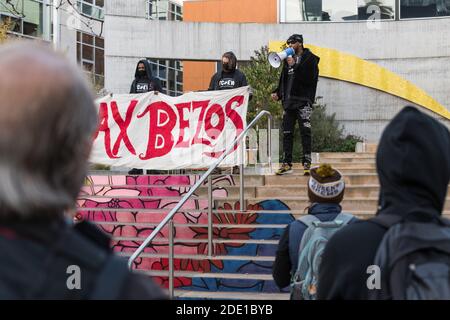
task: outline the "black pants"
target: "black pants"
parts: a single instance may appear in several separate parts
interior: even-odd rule
[[[303,152],[302,163],[311,163],[311,124],[310,120],[312,111],[312,106],[308,103],[299,105],[298,108],[288,109],[285,110],[283,116],[283,140],[284,158],[283,163],[292,164],[292,158],[294,137],[294,133],[296,121],[299,123]]]

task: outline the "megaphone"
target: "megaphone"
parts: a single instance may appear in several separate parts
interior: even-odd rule
[[[285,60],[288,56],[293,56],[295,53],[294,49],[293,49],[289,47],[282,51],[277,53],[278,52],[273,52],[269,53],[268,60],[271,66],[275,68],[276,68],[280,67],[281,63],[281,61]]]

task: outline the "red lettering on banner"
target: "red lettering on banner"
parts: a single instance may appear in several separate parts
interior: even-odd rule
[[[231,98],[227,103],[225,107],[226,114],[228,118],[232,121],[236,129],[236,137],[238,137],[244,129],[243,121],[241,117],[238,112],[237,112],[232,108],[234,103],[238,103],[237,104],[236,108],[241,107],[244,101],[244,96],[236,96]],[[223,151],[204,152],[205,155],[210,157],[217,158],[221,156],[226,150],[221,150]],[[232,150],[234,151],[239,147],[237,143]],[[227,145],[233,142],[231,141],[227,141]]]
[[[162,157],[170,152],[174,144],[174,140],[172,135],[172,131],[176,124],[177,118],[175,113],[171,107],[167,103],[160,101],[151,104],[140,114],[136,117],[140,118],[144,117],[146,113],[149,113],[149,136],[146,154],[140,154],[139,157],[142,160],[146,160],[158,157]]]
[[[210,101],[208,100],[206,101],[194,101],[192,102],[193,106],[192,110],[196,109],[201,108],[200,114],[198,119],[196,132],[193,139],[192,140],[191,145],[198,144],[202,144],[210,146],[212,144],[207,140],[199,137],[204,119],[205,113]]]
[[[107,156],[111,159],[115,159],[119,157],[115,156],[114,156],[111,150],[111,142],[110,129],[108,123],[108,107],[107,103],[101,103],[99,109],[99,127],[94,136],[94,140],[97,139],[99,132],[104,132],[104,145],[106,152]]]
[[[208,110],[206,114],[205,121],[205,131],[208,136],[212,139],[214,140],[218,139],[218,138],[224,129],[225,121],[225,114],[222,107],[217,104],[213,104]],[[212,117],[215,113],[218,117],[218,121],[215,127],[212,123]]]
[[[177,109],[179,117],[179,130],[180,128],[179,138],[176,145],[175,144],[175,148],[188,148],[189,146],[189,140],[184,140],[185,133],[185,129],[188,128],[190,123],[189,120],[185,120],[184,115],[184,109],[188,109],[190,112],[192,103],[190,102],[186,102],[188,103],[183,103],[177,104],[175,105]]]
[[[136,155],[136,152],[128,136],[127,130],[131,122],[134,109],[135,109],[138,102],[137,100],[132,100],[128,108],[126,113],[125,120],[121,118],[116,102],[114,101],[111,102],[111,108],[113,117],[115,121],[119,127],[120,131],[119,135],[114,145],[112,152],[115,156],[117,156],[120,146],[121,141],[123,141],[128,150],[134,155]]]

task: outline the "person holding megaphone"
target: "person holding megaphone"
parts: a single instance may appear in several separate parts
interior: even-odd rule
[[[303,151],[302,163],[304,170],[304,175],[309,175],[311,164],[311,124],[310,119],[312,111],[312,104],[315,100],[319,71],[318,65],[320,58],[312,53],[309,49],[303,47],[303,36],[299,34],[293,34],[288,38],[287,43],[289,48],[277,54],[278,58],[270,59],[270,63],[275,67],[280,65],[279,61],[284,60],[283,67],[278,86],[272,93],[272,99],[276,101],[281,101],[284,110],[282,128],[283,126],[283,145],[284,157],[282,166],[275,174],[280,175],[292,173],[292,157],[295,123],[299,122]]]

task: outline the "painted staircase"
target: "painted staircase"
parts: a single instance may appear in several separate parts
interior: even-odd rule
[[[245,190],[246,208],[241,212],[239,202],[239,175],[213,175],[214,207],[213,211],[214,257],[210,258],[207,254],[207,186],[202,186],[175,216],[175,297],[182,299],[251,299],[272,300],[290,298],[286,290],[279,290],[273,280],[271,272],[279,237],[288,223],[303,215],[308,204],[306,182],[301,165],[294,163],[294,173],[283,176],[254,174],[250,168],[245,177]],[[201,174],[127,176],[110,174],[93,174],[88,177],[78,200],[78,214],[94,222],[113,237],[112,247],[121,255],[128,258],[198,179]],[[319,153],[318,163],[329,163],[345,175],[346,189],[342,209],[364,219],[371,217],[377,209],[379,186],[375,166],[375,149],[370,152],[348,153]],[[136,271],[150,276],[162,286],[168,287],[168,231],[166,226],[155,240],[134,263]],[[448,192],[444,215],[450,215],[450,191]]]

